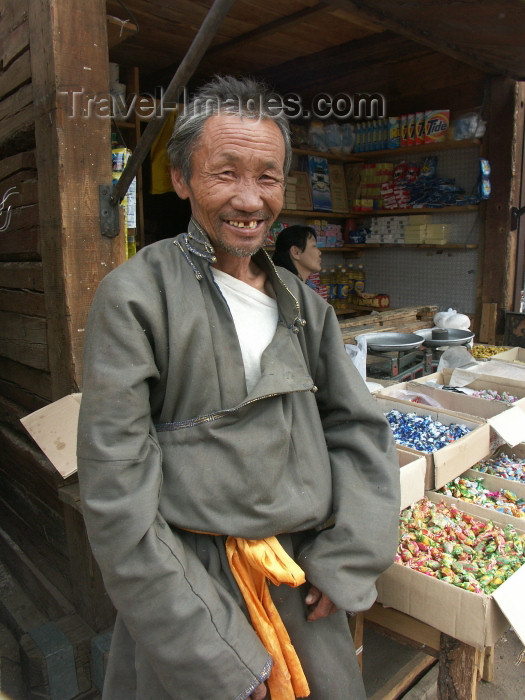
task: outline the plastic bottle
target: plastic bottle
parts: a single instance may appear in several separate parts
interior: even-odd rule
[[[137,251],[136,246],[135,237],[132,235],[126,234],[126,259],[128,259],[134,255],[135,255]]]
[[[361,263],[355,273],[355,284],[354,286],[356,294],[358,295],[361,293],[365,292],[365,272],[364,268]]]
[[[329,302],[331,292],[330,271],[327,267],[323,267],[320,272],[320,290],[321,296]]]
[[[356,272],[354,269],[353,264],[349,264],[347,268],[348,299],[346,303],[353,303],[355,298],[355,276]]]
[[[335,305],[337,294],[337,284],[336,271],[335,267],[331,267],[329,271],[330,287],[330,292],[328,300],[330,304]]]
[[[348,277],[346,268],[342,267],[338,268],[337,283],[337,308],[342,309],[346,308],[348,301]]]

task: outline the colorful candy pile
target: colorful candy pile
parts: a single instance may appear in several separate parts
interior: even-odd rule
[[[458,510],[455,506],[442,503],[435,504],[425,497],[400,514],[400,542],[395,562],[472,592],[490,594],[525,563],[525,534],[519,534],[511,524],[502,529],[490,521],[486,523]]]
[[[484,390],[475,391],[472,396],[488,400],[494,400],[504,402],[509,405],[510,405],[517,401],[519,398],[504,391],[500,393],[494,390],[488,389],[482,389]]]
[[[480,505],[487,508],[519,518],[525,519],[525,500],[519,497],[513,492],[509,490],[500,490],[492,491],[484,487],[484,478],[470,479],[463,477],[458,477],[437,491],[440,493]]]
[[[394,409],[387,413],[386,417],[390,424],[396,443],[400,445],[428,453],[437,451],[470,432],[469,428],[464,425],[458,424],[445,425],[427,415],[419,415],[415,413],[405,413]]]
[[[505,454],[501,454],[498,456],[484,459],[480,461],[471,468],[483,473],[489,474],[510,480],[525,483],[525,458],[519,458],[515,456],[509,456]]]
[[[510,349],[509,347],[502,346],[484,345],[474,344],[471,351],[474,358],[481,359],[491,357],[501,352],[506,351]]]

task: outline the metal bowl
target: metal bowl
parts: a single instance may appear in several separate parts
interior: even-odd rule
[[[428,347],[435,348],[452,345],[465,345],[474,338],[474,334],[471,330],[452,329],[448,329],[448,337],[441,339],[433,339],[432,334],[433,328],[416,330],[415,333],[423,338],[423,344]]]
[[[422,343],[421,336],[411,333],[377,332],[375,333],[361,334],[357,335],[355,339],[363,339],[367,342],[367,347],[376,352],[380,352],[401,351],[413,349],[419,347]]]

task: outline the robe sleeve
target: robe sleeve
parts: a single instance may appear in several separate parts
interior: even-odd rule
[[[159,378],[153,348],[162,338],[155,336],[148,319],[162,315],[153,299],[146,309],[136,292],[137,282],[127,279],[125,275],[111,273],[101,282],[90,311],[86,332],[83,391],[78,430],[77,458],[82,503],[88,536],[108,592],[130,634],[148,660],[169,695],[202,700],[214,697],[246,698],[269,674],[272,661],[233,596],[209,574],[186,540],[167,524],[159,512],[159,497],[162,481],[162,457],[151,418],[148,386]]]
[[[392,564],[398,542],[398,524],[400,500],[399,464],[390,426],[346,352],[337,319],[332,309],[328,307],[324,320],[324,325],[313,350],[312,373],[318,391],[316,395],[330,460],[332,475],[333,524],[319,532],[302,547],[297,560],[311,582],[330,598],[339,608],[355,612],[368,609],[377,597],[375,582],[378,576]]]

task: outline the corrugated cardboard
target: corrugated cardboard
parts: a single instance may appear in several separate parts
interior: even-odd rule
[[[433,453],[423,453],[408,447],[402,447],[413,454],[424,456],[427,465],[425,481],[425,489],[438,488],[462,473],[490,453],[490,427],[486,422],[471,416],[441,409],[433,409],[416,404],[385,398],[375,393],[375,399],[380,405],[385,414],[394,409],[407,413],[411,412],[421,415],[428,415],[446,425],[453,423],[460,423],[465,425],[471,430],[468,434],[451,443],[445,447]]]
[[[399,461],[400,471],[401,499],[401,510],[408,507],[413,503],[423,498],[425,487],[426,462],[425,458],[407,450],[401,447],[397,447],[397,452]]]
[[[413,403],[416,394],[428,397],[429,404],[452,411],[472,416],[486,420],[501,438],[508,444],[512,446],[525,440],[525,387],[514,386],[510,380],[483,379],[470,375],[470,384],[461,383],[462,387],[467,386],[471,389],[492,389],[499,392],[505,391],[519,397],[519,400],[510,406],[502,402],[483,399],[428,386],[426,382],[433,382],[443,385],[450,385],[452,374],[450,369],[443,372],[437,373],[408,382],[400,383],[381,390],[378,395],[393,398]]]
[[[385,606],[394,608],[428,624],[446,634],[474,647],[481,648],[494,645],[497,640],[511,625],[521,640],[525,645],[525,566],[523,566],[498,588],[492,595],[478,594],[465,590],[399,564],[393,564],[385,573],[380,576],[377,583],[378,601]],[[505,525],[505,521],[497,517],[479,517],[472,512],[472,505],[456,499],[449,499],[455,502],[460,510],[473,515],[484,521],[490,520],[499,525]],[[440,495],[428,493],[429,499],[437,503],[441,500]],[[525,532],[525,528],[516,528],[521,532]]]
[[[491,475],[482,473],[476,470],[470,469],[460,476],[472,480],[483,479],[483,487],[491,491],[497,491],[508,490],[513,492],[520,498],[525,499],[525,485],[516,481],[512,481]],[[496,511],[479,504],[471,503],[473,510],[479,516],[483,518],[492,517],[491,514],[497,514],[497,517],[517,527],[521,527],[525,529],[525,518],[521,518]],[[463,499],[454,499],[453,500],[463,502]],[[447,497],[440,493],[439,496]]]
[[[515,363],[516,362],[524,364],[525,362],[525,348],[519,347],[515,347],[498,354],[494,357],[499,361]]]
[[[78,418],[81,399],[81,393],[75,393],[64,397],[22,418],[21,421],[28,432],[61,475],[66,478],[77,472],[76,449]]]

